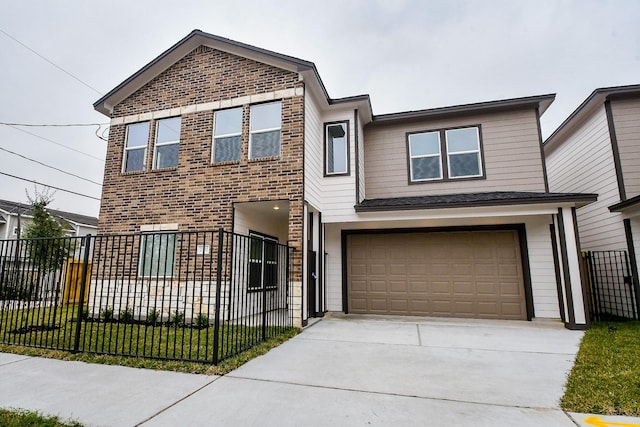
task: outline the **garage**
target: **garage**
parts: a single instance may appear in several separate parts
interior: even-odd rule
[[[525,285],[518,230],[504,230],[453,231],[441,232],[384,232],[346,235],[347,312],[351,313],[454,317],[473,318],[527,320]]]

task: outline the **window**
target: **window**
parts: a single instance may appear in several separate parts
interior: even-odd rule
[[[421,182],[439,180],[450,180],[464,178],[474,178],[483,177],[483,173],[481,153],[480,130],[478,126],[461,128],[437,130],[432,131],[408,134],[409,170],[410,182]]]
[[[178,164],[178,158],[181,122],[181,116],[156,121],[156,137],[155,142],[154,169],[159,169],[176,167]]]
[[[348,122],[341,123],[330,123],[325,126],[325,175],[343,175],[349,173],[348,156]]]
[[[143,234],[141,241],[141,249],[139,275],[146,277],[172,277],[174,273],[176,246],[176,235],[171,233],[163,233],[161,234]]]
[[[426,132],[428,133],[409,134],[409,145],[410,165],[412,181],[422,181],[438,179],[442,179],[440,134],[437,132]]]
[[[474,177],[481,175],[480,150],[478,128],[474,127],[472,128],[467,128],[448,130],[446,132],[448,163],[449,178]]]
[[[252,105],[250,109],[250,159],[279,156],[280,155],[281,125],[281,102],[275,102],[273,103]]]
[[[145,164],[147,144],[149,135],[149,122],[142,122],[128,125],[126,132],[126,139],[123,166],[123,172],[132,172],[144,170]]]
[[[241,148],[242,118],[243,109],[241,107],[232,109],[218,111],[215,113],[214,126],[213,163],[227,162],[240,160]]]
[[[249,271],[248,290],[255,290],[273,288],[277,287],[278,253],[278,242],[276,238],[258,233],[254,232],[250,232],[249,257]]]

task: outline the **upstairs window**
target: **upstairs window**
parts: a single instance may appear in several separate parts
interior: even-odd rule
[[[177,167],[181,125],[181,116],[156,121],[156,134],[154,160],[154,169],[159,169]]]
[[[439,132],[426,132],[426,133],[409,134],[409,148],[411,179],[413,181],[422,181],[442,179],[441,157],[441,149],[440,136]]]
[[[250,109],[250,137],[249,158],[252,159],[280,156],[281,148],[281,116],[282,106],[281,102],[274,102],[265,104],[252,105]]]
[[[123,165],[123,172],[132,172],[144,170],[145,166],[146,152],[149,135],[149,122],[140,122],[142,123],[128,124],[126,130],[126,138]]]
[[[420,182],[440,180],[452,180],[466,178],[483,178],[482,154],[480,134],[480,128],[477,126],[462,128],[446,129],[408,134],[407,141],[408,145],[410,182]]]
[[[348,149],[348,122],[330,123],[325,125],[325,175],[345,175],[349,174]]]
[[[241,150],[242,118],[243,109],[241,107],[227,110],[216,111],[214,118],[214,139],[212,161],[215,163],[227,162],[240,160]]]
[[[478,128],[472,127],[459,129],[447,130],[446,132],[448,163],[449,178],[476,177],[482,175],[481,170],[480,147]]]

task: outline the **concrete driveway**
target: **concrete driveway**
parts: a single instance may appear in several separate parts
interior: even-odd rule
[[[576,426],[568,416],[558,408],[563,386],[576,354],[583,333],[565,330],[559,322],[518,322],[405,318],[376,318],[342,316],[327,318],[307,328],[298,336],[224,377],[174,373],[0,354],[0,405],[26,408],[77,420],[87,425],[112,426],[236,426],[349,426],[372,425],[407,426]]]
[[[249,425],[312,425],[325,426],[348,425],[379,425],[568,426],[576,426],[559,407],[565,381],[578,349],[582,333],[567,330],[558,322],[507,322],[398,318],[379,319],[348,316],[322,320],[288,342],[211,384],[170,410],[158,415],[143,425],[162,426],[183,424],[202,425],[210,421],[218,425]]]

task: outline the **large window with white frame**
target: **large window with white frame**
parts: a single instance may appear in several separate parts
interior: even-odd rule
[[[282,103],[280,101],[269,103],[252,105],[250,108],[250,129],[249,158],[252,159],[280,156],[281,150],[281,125]]]
[[[216,111],[214,117],[214,135],[212,159],[212,163],[220,163],[240,160],[241,153],[242,123],[243,107]]]
[[[325,124],[325,176],[342,175],[349,175],[349,157],[348,134],[348,122],[338,122],[336,123],[329,123]]]
[[[156,131],[154,157],[153,169],[160,169],[177,167],[178,163],[178,159],[181,125],[181,117],[173,117],[156,121]]]
[[[443,180],[451,180],[469,178],[484,178],[482,159],[482,146],[479,126],[466,127],[411,133],[407,135],[407,140],[409,160],[409,180],[413,183]]]
[[[141,122],[127,125],[126,130],[125,144],[123,160],[123,172],[130,172],[143,171],[145,167],[147,149],[149,134],[149,122]]]

